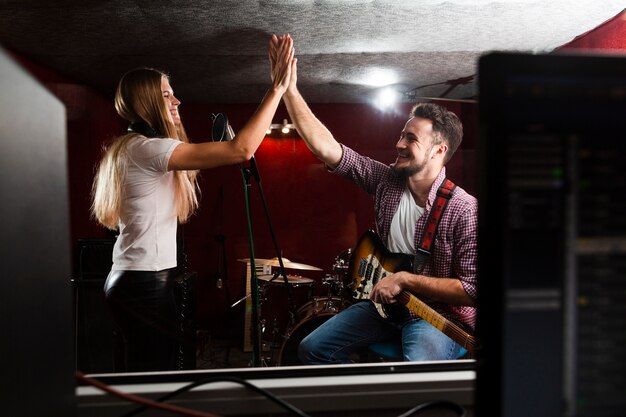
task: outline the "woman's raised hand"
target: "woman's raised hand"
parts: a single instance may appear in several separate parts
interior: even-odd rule
[[[286,34],[279,37],[272,35],[269,46],[269,58],[271,66],[271,76],[273,84],[273,88],[279,90],[282,94],[286,91],[290,84],[292,75],[292,67],[294,60],[295,51],[293,45],[293,40],[290,35]]]

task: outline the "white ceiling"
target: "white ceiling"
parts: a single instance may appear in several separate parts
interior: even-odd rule
[[[548,52],[609,19],[625,9],[626,1],[608,0],[567,1],[563,0],[419,0],[258,0],[254,1],[160,0],[56,0],[0,0],[0,44],[79,82],[111,95],[118,79],[125,71],[136,66],[155,66],[169,71],[173,77],[173,86],[182,101],[204,103],[258,102],[268,84],[267,42],[271,33],[291,33],[295,41],[301,91],[310,102],[367,102],[376,90],[371,75],[383,73],[392,76],[391,83],[402,92],[424,85],[443,83],[415,90],[420,96],[439,97],[452,86],[444,82],[475,75],[478,56],[490,51]],[[471,98],[476,96],[475,80],[451,89],[447,98]]]

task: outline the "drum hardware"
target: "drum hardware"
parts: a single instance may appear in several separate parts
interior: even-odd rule
[[[348,270],[353,249],[352,248],[348,248],[335,257],[335,261],[332,268],[333,271],[347,273]]]
[[[329,299],[325,297],[315,297],[305,304],[299,309],[301,320],[294,325],[290,327],[284,336],[284,340],[280,348],[277,365],[279,366],[298,365],[302,365],[297,356],[297,349],[300,342],[314,330],[328,320],[350,305],[351,302],[340,297],[332,297]]]
[[[343,283],[340,277],[336,275],[334,275],[326,274],[322,281],[322,284],[327,286],[329,287],[329,291],[336,291],[340,290],[343,285]]]
[[[290,269],[307,270],[316,271],[322,271],[322,269],[320,268],[302,263],[291,262],[289,259],[282,257],[282,261],[285,268]],[[260,265],[266,265],[274,267],[280,267],[280,259],[276,257],[270,259],[255,258],[255,262]],[[249,262],[250,260],[248,257],[243,259],[238,259],[239,262]]]
[[[292,275],[287,275],[284,271],[285,268],[304,270],[321,270],[321,269],[307,264],[291,262],[289,259],[277,257],[270,259],[255,258],[256,264],[264,267],[278,267],[278,270],[271,274],[256,275],[257,281],[257,293],[259,296],[256,309],[253,302],[252,312],[256,314],[256,320],[251,320],[261,327],[261,317],[260,313],[262,300],[266,297],[260,293],[265,291],[264,287],[267,285],[273,285],[284,286],[287,290],[287,298],[290,304],[290,310],[291,323],[299,320],[298,314],[296,308],[297,307],[293,301],[292,289],[302,286],[311,285],[315,282],[311,279]],[[253,329],[253,333],[256,344],[254,346],[257,350],[261,351],[265,349],[263,345],[263,337],[266,331],[259,329],[257,330]],[[231,305],[231,308],[242,302],[250,297],[252,293],[249,293]],[[237,259],[240,262],[250,263],[250,258]],[[281,276],[280,270],[283,272]]]
[[[272,319],[271,333],[271,337],[262,340],[262,351],[270,353],[261,357],[264,366],[273,366],[275,361],[274,354],[280,346],[280,327],[276,318]],[[268,329],[265,327],[266,319],[262,319],[262,334],[265,335]]]
[[[330,312],[335,313],[339,311],[339,307],[337,307],[332,297],[328,297],[326,300],[322,309],[323,312]]]
[[[268,295],[267,293],[268,287],[260,281],[259,292],[259,329],[261,336],[261,345],[262,351],[269,351],[273,349],[276,342],[275,341],[277,336],[280,331],[278,321],[275,316],[271,321],[271,330],[272,338],[273,342],[268,342],[268,339],[264,337],[268,333],[267,320],[263,315],[263,306],[266,301],[268,301]],[[261,277],[259,275],[259,280]]]
[[[262,339],[262,351],[269,351],[274,348],[276,344],[276,340],[277,336],[280,332],[278,322],[276,318],[273,318],[271,326],[271,330],[272,338],[268,339],[266,338]],[[268,328],[266,327],[267,321],[264,317],[260,321],[260,330],[262,335],[266,335]]]
[[[327,298],[323,310],[326,311],[332,311],[337,312],[338,310],[333,300],[333,295],[341,295],[342,291],[343,283],[337,275],[326,275],[323,279],[322,284],[328,286]],[[341,299],[343,300],[343,296]]]
[[[257,276],[259,284],[259,307],[260,329],[263,366],[274,365],[276,360],[276,356],[280,347],[286,330],[292,327],[298,320],[286,303],[286,287],[284,278],[275,274],[265,274]],[[315,280],[297,275],[287,275],[288,286],[292,289],[292,299],[295,305],[299,307],[312,299],[314,290]],[[289,311],[288,317],[284,311]]]
[[[274,365],[274,352],[278,347],[278,357],[275,365],[280,366],[301,364],[297,358],[297,348],[301,340],[318,327],[348,306],[353,302],[352,298],[344,295],[347,288],[347,277],[352,249],[347,249],[335,258],[332,268],[333,274],[326,274],[321,283],[327,287],[327,295],[320,297],[312,297],[314,280],[296,275],[281,275],[277,272],[270,274],[261,274],[257,275],[259,287],[259,314],[263,313],[263,317],[259,321],[259,332],[262,337],[262,350],[263,354],[260,358],[263,366]],[[276,291],[284,289],[294,289],[302,287],[308,288],[307,300],[295,313],[289,309],[289,318],[284,326],[279,322],[279,318],[268,316],[268,307],[282,307],[274,303],[266,304],[272,297],[267,291]],[[284,267],[302,270],[322,270],[313,266],[300,263],[295,263],[283,258]],[[276,257],[272,259],[257,259],[258,265],[275,266],[279,263]],[[284,309],[281,309],[281,317],[285,320]],[[248,262],[250,259],[237,259],[241,262]]]
[[[349,267],[353,252],[353,248],[348,248],[335,257],[335,260],[332,267],[336,281],[336,293],[348,299],[352,299],[351,289],[354,288],[355,284],[354,280],[351,280],[349,276]]]
[[[322,284],[328,287],[327,297],[315,297],[298,309],[300,320],[296,321],[292,320],[284,336],[284,340],[279,351],[278,366],[297,365],[302,365],[297,356],[297,350],[299,343],[315,329],[353,303],[353,299],[349,295],[348,271],[353,250],[351,247],[345,250],[335,257],[332,267],[333,274],[328,274],[322,279]]]

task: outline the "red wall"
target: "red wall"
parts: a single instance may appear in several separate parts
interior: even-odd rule
[[[321,284],[325,274],[333,274],[332,267],[336,256],[354,245],[359,236],[372,225],[373,213],[371,198],[343,179],[326,172],[325,168],[308,150],[301,139],[265,139],[255,156],[270,217],[282,255],[291,261],[317,266],[322,272],[291,270],[286,272],[314,279],[315,294],[326,295],[327,288]],[[202,191],[201,208],[188,224],[180,228],[186,243],[189,269],[198,272],[198,326],[215,334],[224,331],[229,306],[245,294],[245,264],[237,260],[250,257],[243,177],[239,166],[229,166],[202,172],[200,182]],[[87,87],[62,78],[17,56],[25,66],[66,104],[68,117],[68,143],[72,239],[104,236],[108,233],[91,219],[89,213],[89,194],[95,166],[101,154],[102,145],[126,127],[113,111],[112,97],[103,97]],[[390,163],[395,159],[394,145],[407,118],[410,104],[405,104],[397,114],[384,114],[365,104],[312,104],[311,108],[340,141],[371,157]],[[476,138],[476,105],[447,102],[442,103],[457,113],[465,124],[465,140],[448,167],[448,175],[459,185],[475,193],[474,159]],[[197,105],[185,103],[183,96],[181,110],[186,128],[192,140],[197,142],[210,139],[212,113],[225,112],[236,133],[254,111],[257,105]],[[256,258],[271,258],[276,256],[260,194],[260,186],[253,180],[250,187],[250,207]],[[229,293],[216,287],[219,258],[217,235],[225,236],[226,275]],[[265,314],[271,316],[287,315],[282,293],[271,290],[264,306]],[[298,307],[306,300],[303,290],[295,289]],[[278,123],[288,116],[281,106],[274,120]],[[231,312],[241,314],[243,303]]]
[[[571,41],[555,49],[554,51],[575,49],[582,50],[586,50],[603,51],[615,53],[623,53],[626,48],[626,38],[624,34],[626,31],[626,9],[596,27],[576,37]]]

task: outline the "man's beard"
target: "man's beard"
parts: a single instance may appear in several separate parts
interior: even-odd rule
[[[425,167],[427,163],[423,162],[415,165],[410,165],[402,167],[398,167],[397,163],[393,164],[393,168],[396,173],[400,176],[406,178],[410,177],[415,174],[421,172]]]

